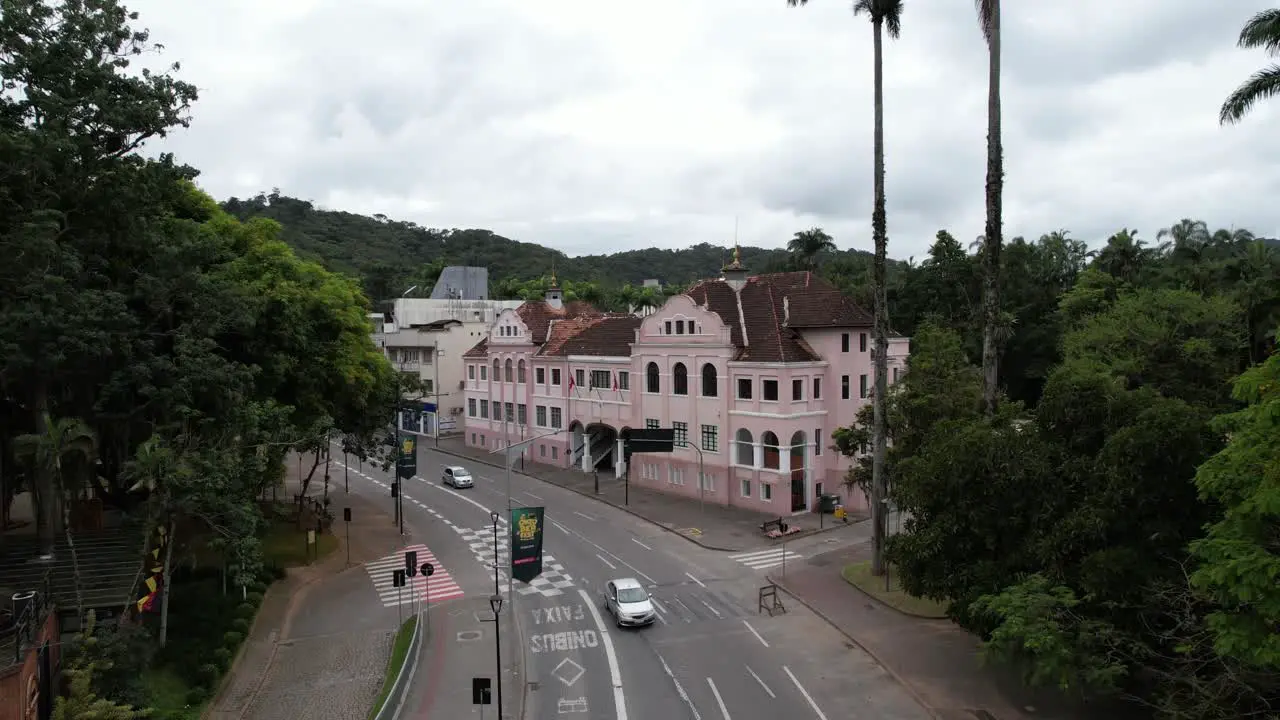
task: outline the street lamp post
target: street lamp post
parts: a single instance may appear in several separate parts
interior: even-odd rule
[[[440,427],[441,417],[441,400],[439,374],[439,370],[440,352],[438,343],[438,339],[434,340],[432,360],[434,375],[434,379],[432,389],[432,395],[435,402],[435,410],[434,414],[435,418],[434,427],[434,445],[438,450],[439,444]]]
[[[503,604],[503,599],[499,592],[499,584],[498,521],[500,516],[498,512],[492,511],[491,516],[493,537],[494,541],[494,593],[490,598],[490,602],[494,615],[493,619],[495,634],[495,659],[497,694],[498,716],[500,720],[503,716],[502,683],[501,656],[500,623],[499,615]]]
[[[503,605],[503,599],[501,595],[495,593],[490,599],[490,603],[494,616],[493,620],[495,636],[495,663],[497,694],[497,715],[499,720],[503,719],[503,691],[501,659],[500,620],[499,616]]]

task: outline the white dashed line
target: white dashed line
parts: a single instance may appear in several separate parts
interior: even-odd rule
[[[688,577],[700,586],[706,589],[706,585],[701,581],[690,573],[686,572],[686,576]]]
[[[749,666],[745,666],[749,674],[751,675],[770,697],[776,699],[776,695],[774,693],[754,671]]]
[[[748,621],[744,619],[743,623],[760,642],[768,649],[769,645],[761,635],[752,627]]]
[[[647,550],[651,550],[651,548],[636,538],[632,537],[632,541],[639,545]]]

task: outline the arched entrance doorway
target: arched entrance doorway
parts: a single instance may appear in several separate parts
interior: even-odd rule
[[[587,469],[599,472],[609,472],[614,471],[619,458],[617,459],[618,431],[609,425],[597,423],[587,426],[586,433],[590,456]]]
[[[791,438],[789,451],[790,461],[789,466],[791,478],[791,512],[798,512],[807,509],[808,495],[807,491],[806,450],[806,434],[802,431],[796,431]]]

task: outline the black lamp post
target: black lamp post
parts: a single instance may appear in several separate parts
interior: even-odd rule
[[[495,659],[497,694],[497,708],[499,720],[503,719],[503,698],[501,664],[501,649],[499,616],[503,603],[503,597],[499,594],[495,594],[489,598],[491,607],[494,614],[493,622],[495,629]]]
[[[503,717],[502,713],[503,703],[502,699],[501,650],[499,615],[503,604],[503,598],[500,593],[499,584],[498,522],[500,515],[497,511],[491,511],[491,518],[494,543],[494,593],[490,598],[490,603],[494,616],[492,621],[495,627],[495,656],[498,716],[499,720]]]

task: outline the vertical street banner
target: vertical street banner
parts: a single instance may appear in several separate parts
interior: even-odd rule
[[[163,565],[162,554],[168,541],[166,527],[162,524],[156,528],[156,538],[154,546],[145,560],[149,575],[144,581],[144,587],[143,596],[134,602],[138,613],[156,610],[156,602],[163,580]]]
[[[544,507],[512,508],[510,520],[510,542],[511,572],[514,579],[528,584],[542,573],[542,559]]]
[[[400,437],[400,445],[397,460],[397,477],[406,479],[411,478],[417,474],[416,441],[416,436],[407,434]]]

